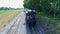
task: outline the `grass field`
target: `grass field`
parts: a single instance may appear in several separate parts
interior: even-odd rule
[[[3,10],[1,11],[0,12],[0,32],[11,20],[19,14],[22,10]]]

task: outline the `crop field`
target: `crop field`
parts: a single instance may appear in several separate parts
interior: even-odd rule
[[[0,31],[2,31],[4,27],[8,24],[9,24],[10,21],[19,14],[22,10],[1,10],[0,13]]]

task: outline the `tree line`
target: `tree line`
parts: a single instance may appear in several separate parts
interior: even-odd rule
[[[20,9],[22,8],[17,8],[5,7],[0,7],[0,10],[15,10]]]
[[[55,17],[60,18],[60,0],[24,0],[24,8],[33,9],[31,10],[36,10],[38,12],[43,12],[47,14],[48,15],[54,16]]]

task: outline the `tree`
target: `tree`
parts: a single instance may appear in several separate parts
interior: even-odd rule
[[[24,0],[24,7],[31,9],[38,10],[40,6],[40,0]]]

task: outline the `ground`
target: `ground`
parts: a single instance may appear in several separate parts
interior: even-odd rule
[[[10,21],[11,20],[19,14],[22,10],[1,10],[0,13],[0,32]]]

